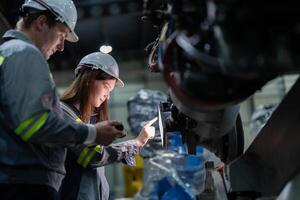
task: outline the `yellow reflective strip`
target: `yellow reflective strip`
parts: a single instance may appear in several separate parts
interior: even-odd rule
[[[85,169],[90,162],[94,155],[98,152],[100,152],[101,148],[100,144],[99,146],[98,144],[94,149],[90,151],[88,155],[84,161],[82,165]]]
[[[77,160],[77,163],[80,165],[82,165],[82,162],[84,158],[88,153],[89,152],[89,148],[87,147],[85,147],[81,152]]]
[[[6,58],[0,55],[0,65],[2,65],[5,59]]]
[[[102,149],[102,146],[101,145],[97,145],[94,149],[96,152],[100,153]]]
[[[82,123],[82,120],[80,118],[76,118],[75,121],[78,122]]]
[[[30,125],[36,116],[34,116],[30,117],[29,119],[27,119],[20,124],[15,130],[15,133],[18,135],[20,135],[21,132]]]
[[[90,161],[95,154],[96,153],[93,149],[90,153],[89,151],[89,154],[84,161],[82,165],[85,169],[87,166],[90,162]]]
[[[48,113],[44,113],[36,122],[25,134],[21,136],[24,141],[28,141],[44,124],[48,118]]]

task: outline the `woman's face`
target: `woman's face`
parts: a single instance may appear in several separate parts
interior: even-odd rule
[[[101,105],[105,100],[109,98],[110,94],[110,93],[114,88],[116,83],[116,79],[109,79],[107,80],[95,80],[93,84],[93,87],[91,93],[91,104],[92,106],[97,108],[101,106]]]

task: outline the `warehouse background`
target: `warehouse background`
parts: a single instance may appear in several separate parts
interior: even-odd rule
[[[137,91],[143,88],[158,90],[167,93],[167,88],[160,74],[151,73],[147,66],[147,56],[144,49],[150,42],[154,41],[158,31],[147,22],[141,20],[143,7],[143,0],[74,0],[76,6],[78,10],[78,22],[76,28],[80,41],[74,44],[67,42],[64,53],[58,53],[51,58],[49,63],[60,94],[70,84],[74,77],[73,70],[81,58],[85,55],[94,51],[98,51],[101,45],[110,45],[113,49],[111,53],[119,63],[120,69],[120,75],[125,84],[125,88],[116,88],[111,96],[110,103],[111,119],[117,119],[124,122],[128,131],[130,132],[127,123],[127,109],[126,105],[127,101],[131,96],[135,95]],[[298,76],[283,76],[272,81],[241,105],[241,112],[245,133],[245,143],[247,148],[251,139],[249,132],[251,116],[254,110],[260,105],[273,104],[277,104],[287,92]],[[11,1],[5,0],[1,0],[0,5],[0,34],[2,35],[8,29],[14,26],[18,18],[18,11],[24,0],[17,0]],[[106,167],[107,176],[111,189],[111,199],[123,196],[124,188],[124,183],[121,164],[116,164]],[[133,137],[130,133],[127,138]]]

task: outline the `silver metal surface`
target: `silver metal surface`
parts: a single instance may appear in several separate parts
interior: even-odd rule
[[[232,191],[253,191],[261,193],[262,196],[277,196],[289,180],[299,173],[300,167],[300,114],[299,110],[300,94],[300,80],[298,79],[291,90],[283,100],[276,110],[245,153],[245,154],[227,166],[227,172],[231,185]]]
[[[158,105],[158,117],[159,129],[161,141],[161,145],[164,146],[164,130],[163,126],[161,113],[160,108]]]

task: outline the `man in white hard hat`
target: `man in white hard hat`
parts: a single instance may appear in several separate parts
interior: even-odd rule
[[[58,190],[65,173],[64,165],[65,157],[65,147],[78,144],[96,144],[108,145],[117,137],[126,134],[115,128],[121,122],[113,121],[107,121],[93,125],[84,125],[64,120],[59,104],[55,87],[47,62],[51,55],[58,51],[64,51],[64,41],[76,42],[79,38],[74,31],[77,19],[77,12],[72,0],[26,0],[21,9],[21,17],[17,24],[16,29],[7,31],[3,36],[4,42],[0,47],[0,199],[27,199],[34,200],[56,199]]]

